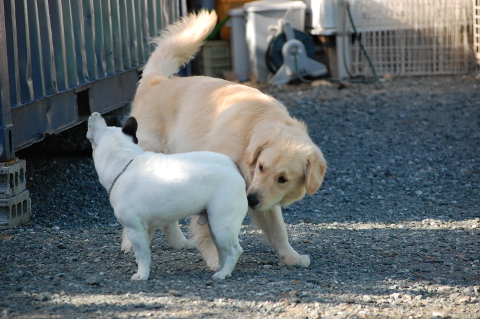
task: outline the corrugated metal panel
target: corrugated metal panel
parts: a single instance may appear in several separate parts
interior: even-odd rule
[[[13,123],[15,135],[14,144],[17,149],[27,146],[43,137],[44,133],[55,133],[82,121],[82,116],[94,109],[98,111],[107,111],[129,101],[133,96],[138,75],[132,71],[143,65],[149,56],[148,41],[158,34],[158,30],[177,19],[181,14],[185,1],[153,0],[0,0],[0,60],[0,91],[2,95],[0,101],[3,112],[0,125],[5,129]],[[112,77],[119,77],[115,80],[107,81],[111,84],[117,83],[118,87],[109,88],[99,82]],[[77,95],[85,89],[90,93],[79,99]],[[90,92],[98,92],[98,88],[103,88],[106,92],[92,96]],[[80,100],[87,104],[87,112],[84,105],[78,105]],[[7,154],[1,154],[3,159],[11,157]]]
[[[142,65],[148,57],[148,39],[156,35],[162,17],[158,12],[167,1],[153,0],[134,1],[116,0],[3,0],[5,9],[5,22],[7,30],[8,59],[10,79],[11,105],[14,107],[39,98],[103,78]],[[179,6],[177,1],[169,1],[177,4],[171,11],[178,18]]]
[[[5,16],[3,4],[0,2],[0,104],[1,108],[0,117],[0,160],[6,161],[5,160],[13,158],[15,153],[14,147],[13,136],[12,113],[11,115],[10,101],[9,78],[7,59],[4,58],[7,56],[7,42],[5,25],[1,21],[3,21]]]

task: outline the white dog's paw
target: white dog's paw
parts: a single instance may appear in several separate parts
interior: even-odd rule
[[[132,276],[130,280],[133,281],[139,281],[148,280],[148,274],[139,274],[138,272],[136,273]]]
[[[307,255],[301,255],[300,254],[298,264],[297,262],[296,266],[306,267],[305,268],[309,266],[310,264],[310,257]]]
[[[219,271],[212,275],[212,279],[217,280],[223,280],[227,278],[231,277],[231,274],[226,274],[221,271]]]
[[[290,266],[308,267],[310,264],[310,257],[307,255],[298,255],[296,256],[283,258],[282,261],[285,265]]]

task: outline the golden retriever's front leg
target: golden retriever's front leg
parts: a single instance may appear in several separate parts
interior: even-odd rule
[[[283,263],[289,266],[299,266],[308,267],[310,264],[310,259],[308,255],[300,255],[292,248],[288,240],[288,235],[282,214],[281,207],[277,205],[270,210],[266,211],[258,212],[250,210],[253,223],[262,229],[267,239],[279,256]]]

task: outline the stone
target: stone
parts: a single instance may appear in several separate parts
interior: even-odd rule
[[[369,303],[373,301],[372,297],[368,295],[364,295],[362,298],[363,301],[367,303]]]
[[[47,294],[43,293],[39,293],[34,296],[35,300],[40,301],[47,301],[49,300],[49,296]]]
[[[324,80],[316,80],[311,83],[312,88],[313,87],[317,87],[320,86],[324,87],[329,88],[333,86],[331,82]]]
[[[469,296],[461,295],[459,296],[455,299],[456,304],[457,303],[460,304],[464,304],[469,302],[470,301],[470,297]]]
[[[181,297],[183,294],[179,291],[175,290],[171,290],[170,289],[169,294],[176,297]]]
[[[85,283],[89,285],[94,285],[99,286],[101,282],[101,277],[97,275],[91,275],[93,276],[89,276],[86,280]]]

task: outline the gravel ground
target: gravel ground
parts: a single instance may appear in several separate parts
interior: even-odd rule
[[[0,318],[413,318],[480,318],[480,218],[479,206],[480,170],[480,80],[471,74],[466,76],[394,79],[381,85],[363,84],[342,85],[321,83],[314,87],[303,84],[261,88],[285,103],[292,115],[307,122],[312,138],[324,151],[329,167],[324,184],[314,196],[309,196],[285,209],[284,214],[292,244],[299,252],[309,254],[313,262],[308,269],[281,266],[275,252],[261,240],[258,232],[245,220],[240,239],[244,250],[231,279],[213,282],[197,250],[176,251],[169,248],[161,232],[157,232],[152,243],[152,274],[147,282],[130,282],[129,278],[136,268],[134,256],[120,252],[120,226],[116,221],[104,190],[98,182],[83,124],[19,152],[18,156],[27,160],[28,188],[31,192],[33,219],[31,224],[7,230],[0,230]]]

